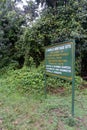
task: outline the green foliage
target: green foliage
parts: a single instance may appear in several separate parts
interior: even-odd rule
[[[48,86],[55,88],[62,87],[66,88],[70,87],[70,82],[68,81],[66,81],[62,79],[55,77],[48,77],[47,83],[48,81]]]
[[[26,15],[30,17],[32,18],[30,19],[34,19],[36,14],[35,12],[36,8],[37,8],[35,3],[31,1],[31,2],[27,3],[30,4],[26,6],[24,10],[24,12],[16,7],[16,3],[15,2],[17,1],[6,0],[8,1],[0,1],[0,10],[1,8],[0,15],[0,45],[0,68],[1,68],[10,64],[14,62],[18,62],[19,66],[17,67],[19,68],[23,67],[25,58],[24,57],[25,52],[23,47],[25,47],[25,45],[23,41],[24,41],[23,38],[23,32],[25,31],[25,27],[27,24],[27,19]],[[25,17],[24,15],[25,13]]]
[[[23,128],[24,130],[25,124],[28,129],[36,128],[36,124],[37,122],[41,125],[41,129],[43,126],[43,130],[46,128],[49,130],[51,129],[52,130],[58,128],[58,126],[62,126],[60,125],[62,121],[62,123],[66,129],[67,130],[72,130],[78,126],[78,127],[82,129],[82,130],[86,128],[86,127],[82,121],[86,118],[85,114],[87,113],[86,108],[86,101],[87,91],[81,90],[83,91],[76,91],[76,92],[75,101],[75,118],[71,118],[71,91],[69,92],[68,90],[72,89],[69,83],[64,81],[57,78],[53,78],[49,77],[47,79],[47,87],[48,89],[49,85],[53,87],[53,89],[58,88],[60,89],[63,86],[67,90],[67,95],[63,93],[63,97],[59,95],[48,94],[48,98],[46,99],[45,100],[44,91],[44,76],[43,78],[44,72],[44,66],[41,65],[40,67],[36,69],[31,67],[31,69],[27,67],[17,70],[12,70],[6,68],[2,69],[0,76],[0,106],[1,110],[0,113],[1,117],[0,121],[2,122],[0,126],[1,127],[5,128],[12,129],[16,128],[18,130]],[[82,79],[79,77],[75,77],[76,81],[75,88],[77,90],[78,88],[76,85],[76,83],[79,87],[79,83],[81,86]],[[50,123],[49,124],[49,125],[46,124]]]
[[[63,92],[67,92],[69,94],[72,90],[72,82],[68,81],[66,81],[62,79],[55,77],[47,77],[47,85],[50,90],[51,88],[55,90],[56,89],[58,89],[59,88],[62,92],[61,88],[65,91]],[[84,81],[83,80],[81,77],[77,76],[75,76],[75,90],[79,90]]]
[[[68,126],[73,127],[75,126],[77,122],[76,119],[72,118],[74,117],[69,117],[66,122],[68,125]]]
[[[23,92],[24,93],[32,93],[30,92],[36,93],[40,93],[38,94],[42,93],[43,87],[43,81],[44,83],[43,78],[43,74],[37,71],[38,72],[33,72],[35,71],[31,72],[28,72],[27,74],[27,72],[22,75],[18,77],[18,82],[19,82],[18,86],[18,90]]]
[[[87,2],[85,1],[84,0],[82,5],[82,1],[78,2],[79,1],[73,2],[75,1],[71,0],[67,5],[66,7],[62,5],[57,7],[56,10],[54,9],[49,8],[43,12],[41,16],[36,22],[32,24],[32,27],[26,29],[24,33],[24,47],[22,48],[25,48],[25,58],[26,56],[28,60],[30,56],[31,57],[32,57],[35,64],[36,64],[37,67],[44,58],[44,48],[49,45],[58,43],[62,41],[66,41],[71,39],[75,39],[76,45],[76,73],[77,75],[81,75],[82,71],[82,69],[86,68],[86,65],[80,66],[79,62],[80,62],[82,63],[82,60],[84,60],[87,52],[87,47],[86,28],[86,22],[87,24],[86,15],[86,9],[84,6]],[[84,65],[85,63],[83,62]],[[84,9],[84,13],[83,11]],[[84,23],[85,21],[85,25]],[[79,60],[80,58],[80,61]]]
[[[77,1],[70,0],[69,3],[68,1],[65,7],[64,4],[60,4],[59,3],[55,10],[55,8],[48,8],[42,12],[41,17],[28,26],[23,26],[24,27],[23,29],[21,25],[25,25],[26,19],[26,17],[21,16],[23,15],[18,15],[16,11],[12,8],[8,9],[8,5],[6,9],[5,10],[6,2],[1,2],[4,3],[0,5],[2,10],[1,11],[0,28],[1,28],[0,37],[1,41],[0,50],[0,58],[1,62],[0,66],[2,67],[5,66],[13,61],[18,62],[19,66],[18,68],[22,68],[24,66],[22,65],[31,66],[32,64],[36,65],[36,67],[40,65],[40,64],[44,59],[44,53],[45,47],[50,45],[53,44],[53,45],[62,41],[70,40],[71,39],[75,39],[76,43],[76,74],[79,75],[83,75],[82,72],[84,72],[87,68],[86,61],[85,63],[87,52],[87,25],[87,17],[86,13],[87,11],[86,4],[87,6],[87,1],[83,0]],[[82,65],[80,67],[79,61]],[[34,11],[36,8],[35,6]],[[42,1],[37,1],[40,2]],[[55,0],[54,3],[56,2]],[[33,4],[35,3],[30,3]],[[31,60],[32,57],[32,62]]]
[[[3,71],[3,68],[1,72],[2,74],[2,78],[3,76],[6,77],[6,81],[7,87],[8,88],[12,91],[15,90],[19,91],[21,93],[28,94],[35,93],[39,94],[43,93],[44,81],[42,70],[43,68],[42,66],[41,68],[36,70],[37,69],[32,68],[28,68],[24,67],[23,69],[18,70],[14,70],[10,69],[12,68],[12,65],[8,71],[5,69]],[[5,74],[4,72],[5,70]]]
[[[80,89],[80,87],[83,83],[83,79],[79,76],[75,76],[75,89]]]
[[[16,62],[18,60],[17,57],[17,51],[15,45],[17,41],[18,41],[20,36],[22,33],[23,29],[21,28],[21,24],[22,25],[24,20],[22,16],[17,17],[19,16],[18,15],[12,7],[10,8],[7,4],[7,2],[3,1],[0,4],[1,11],[0,16],[0,27],[1,31],[0,36],[0,62],[1,60],[0,64],[0,68],[1,68],[8,65],[14,60]],[[7,1],[10,2],[10,6],[11,5],[11,1]]]
[[[40,95],[43,94],[44,94],[44,82],[45,84],[44,75],[44,66],[41,65],[40,67],[36,69],[37,68],[31,67],[32,68],[28,67],[23,67],[23,68],[18,70],[14,70],[14,67],[18,65],[15,63],[16,64],[12,64],[8,67],[10,68],[5,68],[1,69],[0,73],[1,73],[0,77],[5,79],[6,77],[5,83],[4,83],[7,89],[7,91],[11,92],[12,91],[17,91],[24,94],[31,94],[31,93]],[[52,90],[50,89],[56,90],[60,89],[59,90],[63,89],[64,90],[63,93],[67,93],[67,94],[71,93],[72,87],[71,83],[62,79],[58,78],[51,77],[47,77],[47,90]],[[75,79],[75,89],[78,90],[79,90],[81,85],[82,85],[83,81],[81,77],[76,76]],[[60,93],[58,90],[58,94]]]

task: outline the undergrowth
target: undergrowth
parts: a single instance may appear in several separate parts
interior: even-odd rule
[[[67,96],[55,95],[49,94],[47,95],[47,99],[44,98],[44,66],[40,66],[39,68],[27,68],[25,67],[21,69],[16,70],[4,68],[0,72],[0,123],[0,129],[7,130],[41,130],[39,129],[46,130],[76,130],[79,128],[82,130],[86,130],[87,126],[87,107],[86,103],[87,91],[78,91],[76,92],[75,101],[75,118],[71,118],[71,92],[69,95],[69,90],[71,90],[71,83],[70,83],[66,81],[58,79],[60,78],[47,77],[47,87],[53,87],[54,89],[64,87],[68,92]],[[76,83],[75,82],[76,88],[75,86],[76,90],[79,90],[79,87],[83,81],[80,77],[75,77]]]
[[[44,85],[45,81],[44,76],[44,66],[40,66],[36,69],[37,68],[32,68],[24,67],[21,69],[14,70],[12,69],[3,68],[0,72],[1,73],[0,78],[0,86],[4,85],[7,92],[8,90],[9,92],[9,93],[13,91],[17,91],[24,94],[33,94],[31,93],[35,94],[37,93],[43,95],[44,91]],[[72,84],[70,82],[63,80],[62,80],[58,78],[50,77],[50,76],[48,77],[47,75],[47,87],[56,89],[57,88],[63,88],[66,90],[64,91],[70,92],[71,90]],[[75,79],[75,88],[78,89],[80,88],[78,87],[82,84],[83,80],[79,77],[76,76]],[[2,90],[3,92],[3,89]]]

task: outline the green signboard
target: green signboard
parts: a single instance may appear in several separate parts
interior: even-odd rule
[[[47,47],[45,51],[45,60],[46,74],[51,75],[58,76],[60,78],[66,79],[72,81],[73,74],[72,76],[73,71],[74,53],[75,48],[74,50],[75,47],[74,42],[64,42],[66,43],[56,45],[54,46]]]
[[[47,47],[45,51],[45,69],[46,67],[45,72],[46,70],[45,75],[45,85],[44,83],[45,89],[45,97],[46,95],[46,75],[50,75],[59,77],[60,78],[68,80],[72,82],[72,117],[74,114],[74,93],[75,79],[75,75],[74,77],[75,73],[75,43],[74,41],[70,41],[70,42],[59,43],[58,45]]]

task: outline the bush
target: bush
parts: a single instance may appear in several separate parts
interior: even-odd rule
[[[44,82],[43,73],[41,68],[35,69],[37,68],[31,68],[31,69],[27,67],[24,67],[24,68],[16,70],[11,70],[7,71],[6,76],[7,74],[7,82],[9,82],[9,89],[13,88],[21,93],[27,93],[25,94],[33,93],[38,93],[36,92],[40,93],[44,92],[41,90],[43,90]]]
[[[83,79],[79,76],[75,76],[75,88],[78,89],[79,89],[83,82]]]
[[[38,67],[40,68],[34,68],[30,67],[32,68],[25,67],[21,69],[16,70],[12,70],[12,67],[11,70],[9,70],[10,66],[6,71],[6,68],[3,68],[1,71],[1,73],[4,75],[1,75],[3,79],[4,78],[7,85],[10,90],[14,90],[13,89],[18,91],[22,93],[28,94],[33,93],[40,93],[38,94],[44,93],[44,81],[45,83],[44,76],[44,66],[42,65],[40,66]],[[65,90],[70,90],[71,92],[71,83],[62,79],[58,78],[54,78],[54,77],[47,76],[47,88],[51,87],[55,89],[59,87],[61,87],[65,89]],[[82,84],[83,80],[82,81],[81,77],[76,76],[75,79],[75,89],[78,89],[81,84]],[[70,91],[66,91],[68,92]]]

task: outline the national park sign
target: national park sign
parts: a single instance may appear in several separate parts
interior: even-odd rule
[[[45,60],[46,74],[50,75],[57,76],[60,78],[66,79],[71,81],[73,76],[73,70],[74,72],[73,67],[74,57],[75,47],[74,42],[66,42],[64,43],[59,44],[61,43],[58,44],[58,45],[47,47],[45,51]]]

